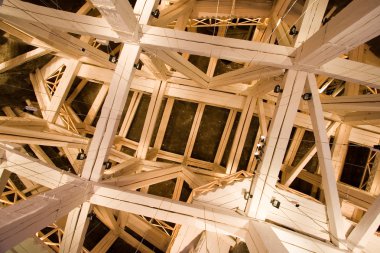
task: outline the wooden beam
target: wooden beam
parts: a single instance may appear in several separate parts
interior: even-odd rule
[[[308,103],[309,109],[314,130],[320,169],[321,167],[322,183],[324,189],[326,201],[327,212],[329,220],[329,229],[331,233],[331,239],[333,243],[339,247],[344,247],[345,236],[344,234],[342,214],[341,215],[339,198],[337,188],[332,166],[331,153],[328,142],[327,135],[323,121],[323,113],[320,101],[316,80],[314,74],[308,74],[308,84],[307,89],[312,93],[312,99]]]
[[[83,122],[88,125],[92,125],[92,124],[96,117],[98,112],[100,109],[104,101],[108,91],[109,85],[105,84],[103,84],[97,95],[90,108],[90,109]]]
[[[67,147],[77,147],[82,148],[88,144],[88,139],[84,137],[80,136],[69,136],[57,132],[46,130],[42,131],[39,129],[30,129],[11,126],[0,126],[0,141],[9,141],[15,143],[33,144],[40,145],[52,146]],[[26,120],[25,123],[33,123],[30,121]]]
[[[69,58],[83,62],[112,69],[115,69],[115,64],[109,61],[109,55],[106,53],[69,34],[56,30],[55,31],[49,30],[41,24],[31,24],[15,20],[12,24],[17,28],[25,31],[32,36],[42,41],[47,44],[51,45],[56,51],[62,52],[65,58]]]
[[[252,80],[265,79],[263,80],[276,76],[280,76],[285,72],[281,69],[270,67],[253,65],[253,66],[232,71],[222,74],[212,78],[208,87],[212,88],[227,85],[238,83],[244,83],[254,81]]]
[[[195,142],[199,128],[201,123],[201,119],[202,119],[205,107],[205,104],[201,103],[199,103],[197,107],[197,108],[189,135],[183,156],[184,156],[184,159],[183,164],[187,165],[187,161],[191,156],[192,152]]]
[[[194,205],[176,201],[132,191],[121,191],[116,188],[99,186],[95,186],[94,190],[95,194],[90,199],[91,203],[101,205],[105,205],[110,208],[145,216],[176,223],[184,225],[184,224],[198,227],[204,230],[206,222],[207,229],[222,234],[236,234],[236,232],[241,230],[248,222],[249,218],[238,215],[234,212],[229,210],[212,209],[202,205]],[[118,200],[113,197],[118,195]],[[211,224],[208,219],[212,220]],[[196,222],[197,218],[200,222]]]
[[[135,91],[132,96],[131,100],[124,118],[122,125],[118,134],[118,135],[122,137],[126,137],[135,115],[141,100],[143,94],[144,93]]]
[[[89,223],[88,214],[91,212],[92,208],[89,202],[84,202],[81,206],[77,207],[71,211],[68,215],[65,227],[65,232],[60,245],[60,252],[63,253],[79,252],[82,247],[85,238],[85,234],[80,232],[87,230]]]
[[[293,162],[297,152],[299,148],[305,132],[305,129],[303,128],[299,128],[297,127],[294,133],[293,138],[287,151],[286,155],[284,159],[284,163],[282,163],[286,166],[291,166]],[[282,170],[282,174],[281,183],[284,184],[287,176],[287,171],[285,166],[285,169]]]
[[[96,245],[91,251],[91,253],[98,253],[107,252],[108,250],[116,240],[118,237],[113,231],[109,231]]]
[[[154,253],[154,251],[153,251],[136,239],[131,235],[123,230],[121,230],[120,233],[119,237],[125,241],[125,242],[129,244],[137,250],[142,252],[143,253]]]
[[[12,206],[4,208],[0,210],[1,215],[0,230],[0,250],[4,252],[16,244],[22,241],[33,233],[41,229],[54,222],[65,215],[74,208],[82,203],[88,196],[90,190],[84,182],[73,182],[72,183],[64,185],[28,200],[22,201]]]
[[[83,88],[84,88],[88,81],[87,79],[82,79],[80,82],[68,98],[67,98],[66,102],[68,105],[72,105],[71,104],[79,93],[80,93]]]
[[[35,49],[20,55],[0,64],[0,73],[2,73],[20,65],[24,64],[24,63],[35,59],[50,53],[52,51],[41,48],[37,48]]]
[[[308,163],[317,152],[317,146],[313,145],[310,149],[301,159],[297,164],[297,165],[293,167],[291,171],[284,174],[287,174],[286,179],[284,183],[284,185],[289,187],[291,184],[295,179]],[[327,136],[329,137],[334,134],[336,130],[340,124],[336,122],[330,125],[327,130]],[[285,168],[286,172],[287,168]]]
[[[335,134],[334,137],[334,141],[331,150],[331,155],[332,163],[334,171],[334,174],[336,181],[340,180],[341,175],[342,173],[348,149],[349,143],[349,138],[351,130],[351,126],[345,124],[341,124],[337,129]]]
[[[259,114],[258,112],[260,127],[262,135],[267,136],[268,132],[267,131],[268,126],[265,113],[264,103],[262,99],[257,100],[258,108]]]
[[[232,174],[237,171],[242,152],[246,139],[251,122],[256,105],[257,101],[257,97],[249,96],[246,99],[245,105],[240,117],[238,126],[237,127],[229,156],[226,168],[226,174]]]
[[[131,44],[124,44],[119,56],[118,62],[114,71],[107,96],[91,143],[88,148],[87,158],[83,167],[82,178],[92,181],[101,181],[104,169],[103,163],[108,159],[123,109],[126,103],[134,71],[134,65],[138,60],[141,49],[139,45]],[[114,29],[118,30],[119,26],[118,22],[120,21],[121,28],[125,28],[127,22],[131,19],[129,25],[132,32],[137,31],[137,22],[128,2],[119,3],[121,2],[106,1],[104,6],[98,6],[105,17],[110,23]],[[84,236],[87,229],[86,222],[86,216],[91,209],[91,205],[86,203],[77,211],[70,213],[73,222],[67,223],[66,229],[73,232],[64,239],[67,243],[71,242],[75,237],[75,242],[67,247],[61,253],[78,252],[82,245]],[[135,7],[137,12],[140,16],[141,21],[146,24],[148,22],[153,6],[154,1],[147,1],[142,0],[137,2]],[[102,4],[101,0],[96,2]],[[127,33],[123,35],[129,36]],[[107,8],[109,11],[107,15]]]
[[[98,38],[110,40],[119,40],[119,35],[110,29],[111,27],[104,19],[83,15],[79,15],[74,13],[50,8],[16,0],[5,0],[0,11],[0,15],[3,19],[11,21],[20,20],[24,22],[31,23],[38,25],[42,24],[46,29],[46,26],[49,30],[64,31],[79,34],[86,34]],[[77,25],[79,23],[82,25]]]
[[[332,60],[313,70],[314,73],[331,77],[349,82],[355,83],[368,86],[374,88],[380,88],[380,67],[363,63],[356,61],[339,58],[336,58]]]
[[[11,174],[11,171],[8,170],[4,168],[0,168],[0,196],[2,195],[6,186],[8,181]],[[0,158],[1,164],[3,159],[4,158]],[[0,153],[5,151],[1,150],[0,149]]]
[[[152,94],[147,113],[146,118],[144,123],[140,140],[139,145],[136,151],[136,157],[139,158],[146,159],[146,155],[147,155],[154,129],[161,106],[165,91],[167,82],[158,81]]]
[[[142,46],[152,46],[164,49],[169,49],[181,52],[186,52],[193,54],[209,57],[216,57],[237,62],[245,62],[257,64],[268,65],[273,67],[288,68],[292,66],[292,61],[289,56],[294,52],[293,48],[286,47],[275,45],[271,45],[264,43],[247,41],[228,38],[218,38],[218,40],[213,39],[212,36],[206,35],[163,28],[159,28],[150,26],[143,26],[143,34],[140,40]]]
[[[97,8],[102,15],[105,20],[109,23],[109,25],[114,32],[118,34],[120,38],[127,39],[134,39],[138,36],[137,34],[139,29],[138,22],[136,18],[132,7],[129,2],[122,1],[102,0],[90,0],[93,5]]]
[[[355,187],[339,182],[337,182],[338,193],[341,200],[346,200],[357,207],[358,207],[364,210],[368,209],[375,199],[374,195],[365,191],[359,189]],[[309,172],[303,169],[299,175],[299,178],[305,181],[310,183],[314,186],[319,187],[321,186],[322,180],[321,175],[314,174]]]
[[[266,140],[262,158],[256,173],[256,175],[253,179],[250,191],[254,198],[249,199],[247,204],[246,211],[249,216],[261,219],[265,219],[266,211],[271,199],[285,153],[299,104],[305,83],[306,77],[306,73],[289,70],[284,78],[284,91],[280,95],[276,104],[276,108]]]
[[[146,172],[139,173],[131,175],[122,176],[107,180],[103,182],[108,185],[112,185],[120,187],[123,189],[136,190],[136,189],[170,180],[174,178],[177,178],[182,171],[181,167],[177,166],[172,168],[157,170]]]
[[[148,52],[149,51],[157,57],[159,58],[165,63],[183,74],[198,83],[203,87],[207,87],[210,80],[210,78],[204,73],[199,69],[187,60],[185,59],[180,55],[178,53],[167,50],[157,50],[153,48],[148,48]]]
[[[165,132],[170,118],[171,113],[174,103],[174,98],[168,98],[165,106],[163,114],[158,130],[155,142],[154,143],[154,148],[160,151],[164,137]]]
[[[114,138],[115,132],[120,120],[120,116],[124,108],[133,74],[133,66],[137,59],[140,52],[140,47],[138,46],[128,44],[123,47],[115,72],[115,73],[110,85],[108,94],[104,103],[101,115],[99,120],[91,143],[89,149],[90,151],[87,156],[82,175],[82,177],[96,181],[100,180],[102,174],[104,169],[103,164],[106,159]],[[122,81],[123,85],[119,85]]]
[[[61,107],[65,100],[68,94],[72,84],[75,78],[80,67],[80,63],[78,61],[72,60],[67,62],[66,67],[66,68],[52,97],[49,105],[47,108],[46,112],[47,116],[46,115],[46,120],[54,123],[57,119],[60,112]]]
[[[345,124],[354,125],[379,125],[380,123],[380,113],[378,112],[351,112],[353,113],[348,113],[343,116],[342,120]]]
[[[144,219],[143,220],[140,216],[129,213],[121,212],[120,211],[119,218],[121,228],[122,230],[125,226],[129,228],[149,242],[159,249],[165,251],[170,241],[170,236]]]
[[[370,238],[377,230],[379,226],[380,222],[380,196],[378,196],[375,201],[370,207],[362,218],[356,226],[349,235],[347,239],[348,243],[348,247],[354,252],[362,252],[366,248],[366,244],[369,242]]]
[[[302,65],[308,68],[311,66],[320,66],[342,54],[364,43],[380,34],[380,28],[376,24],[380,22],[380,7],[376,0],[364,1],[366,0],[358,0],[353,2],[352,2],[340,12],[317,32],[307,40],[297,50],[297,55],[296,60],[297,64]]]
[[[269,224],[255,221],[250,221],[247,227],[248,232],[245,237],[245,241],[247,245],[250,252],[280,252],[284,253],[288,251],[278,237],[271,228]]]
[[[329,0],[316,1],[309,0],[305,3],[303,11],[302,24],[299,30],[299,32],[294,42],[294,47],[298,47],[320,29]]]
[[[167,80],[168,78],[169,72],[166,66],[160,58],[153,54],[147,53],[149,52],[145,52],[140,55],[140,60],[143,62],[144,66],[142,66],[150,71],[157,79],[162,80]]]
[[[72,174],[64,171],[57,168],[48,166],[39,160],[25,155],[18,151],[10,149],[2,145],[0,150],[5,151],[3,158],[5,160],[0,166],[0,168],[6,169],[22,177],[24,177],[34,182],[49,188],[55,188],[59,186],[70,182],[75,179]]]
[[[206,74],[208,75],[206,76],[213,77],[214,75],[214,74],[218,60],[219,59],[215,57],[211,57],[209,61],[209,62]],[[226,32],[227,28],[226,26],[221,26],[223,27],[218,27],[218,29],[217,36],[224,37]]]
[[[237,111],[235,110],[230,110],[221,138],[216,155],[215,156],[214,163],[216,164],[220,164],[224,154],[228,141],[237,113]]]
[[[175,2],[169,6],[161,10],[161,12],[159,18],[151,22],[151,24],[155,26],[160,26],[162,27],[166,26],[173,21],[179,18],[182,14],[187,12],[192,9],[193,6],[196,1],[192,0],[180,0]]]

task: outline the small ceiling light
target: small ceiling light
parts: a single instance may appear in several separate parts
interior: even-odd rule
[[[33,113],[38,111],[39,110],[35,107],[31,106],[26,106],[23,108],[23,112],[28,112]]]
[[[87,158],[87,155],[85,154],[83,149],[81,149],[77,156],[77,160],[83,160]]]
[[[276,85],[274,88],[274,93],[282,93],[283,92],[283,88],[282,90],[280,85]]]
[[[278,209],[279,209],[280,205],[280,201],[276,200],[277,199],[272,199],[271,202],[272,206]]]
[[[312,96],[312,94],[310,93],[305,93],[302,95],[302,99],[306,101],[307,101],[311,100]]]
[[[114,56],[110,55],[109,57],[109,61],[112,63],[117,63],[118,60],[116,56]]]
[[[261,151],[257,150],[256,152],[255,150],[254,157],[257,161],[261,161]]]
[[[252,193],[251,195],[250,192],[249,193],[248,191],[244,193],[244,199],[247,200],[253,197]]]
[[[106,170],[110,169],[112,165],[112,163],[108,161],[106,162],[104,162],[103,165],[105,169]]]
[[[89,213],[88,214],[87,216],[91,222],[96,216],[94,212],[93,211]]]
[[[135,64],[134,63],[134,67],[138,70],[141,70],[144,64],[140,61],[142,60],[139,60],[139,62]]]
[[[160,11],[157,9],[152,12],[151,11],[151,15],[155,18],[158,19],[160,15]]]
[[[290,35],[294,37],[294,36],[298,35],[299,31],[298,33],[296,26],[294,25],[290,28],[289,35]]]

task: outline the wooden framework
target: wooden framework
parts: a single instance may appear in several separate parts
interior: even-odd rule
[[[0,73],[47,54],[56,54],[52,61],[29,75],[37,101],[25,101],[28,106],[39,108],[37,113],[23,112],[20,108],[2,107],[5,116],[0,116],[0,201],[4,207],[0,211],[0,251],[8,250],[34,234],[57,253],[88,252],[83,246],[90,216],[95,215],[110,230],[90,252],[105,252],[120,238],[140,252],[154,252],[150,244],[162,251],[225,252],[241,240],[246,243],[250,252],[290,252],[300,250],[315,252],[371,251],[371,244],[380,245],[380,240],[375,235],[380,219],[379,190],[380,179],[378,150],[373,148],[380,140],[379,113],[380,61],[368,51],[364,43],[380,35],[380,3],[376,0],[354,0],[332,18],[335,8],[327,10],[329,0],[314,1],[307,0],[304,5],[286,0],[260,2],[243,0],[207,1],[184,0],[170,1],[138,0],[133,8],[128,1],[88,0],[77,13],[36,5],[17,0],[3,0],[0,6],[0,29],[37,48],[0,64]],[[193,152],[208,105],[229,110],[212,162],[194,158]],[[171,116],[178,100],[196,103],[195,115],[182,153],[168,152],[163,146]],[[350,142],[369,148],[370,154],[358,188],[344,184],[340,180]],[[90,82],[99,83],[101,87],[83,121],[73,109],[73,102]],[[139,140],[127,139],[146,94],[150,97]],[[176,179],[171,199],[149,194],[149,186]],[[313,185],[312,195],[319,191],[322,203],[289,188],[297,178]],[[46,154],[42,146],[55,147],[70,163],[70,169],[55,167],[55,158]],[[306,131],[314,131],[315,145],[294,165]],[[248,26],[252,41],[225,37],[230,28]],[[215,76],[220,60],[240,63],[242,68]],[[252,119],[258,116],[259,126],[249,151],[245,150]],[[190,54],[209,58],[205,72],[189,61]],[[304,168],[316,153],[320,165],[314,174]],[[187,202],[180,201],[184,185],[189,185],[193,192]],[[324,94],[333,84],[335,80],[345,81],[329,95]],[[214,35],[196,33],[202,26],[214,29]],[[299,32],[294,37],[289,34],[293,18]],[[22,190],[12,178],[12,172],[17,175],[26,188]],[[101,44],[118,43],[113,50],[103,50]],[[98,9],[100,17],[87,16],[92,7]],[[247,159],[247,167],[237,173],[241,159]],[[144,239],[139,242],[125,227]],[[85,160],[77,160],[77,154],[86,153]],[[328,143],[331,136],[335,138],[331,151]],[[316,210],[305,210],[303,204],[313,206]],[[161,15],[151,15],[157,8]],[[49,233],[39,231],[49,226]],[[249,158],[243,158],[244,151],[249,153]],[[38,159],[30,156],[29,148]],[[296,130],[290,142],[293,126]],[[124,108],[130,95],[129,107]],[[58,241],[51,239],[56,234]]]

